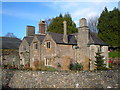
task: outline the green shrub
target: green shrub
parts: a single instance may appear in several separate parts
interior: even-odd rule
[[[78,71],[83,70],[83,67],[81,63],[80,65],[77,61],[77,63],[73,64],[70,65],[70,70],[77,70]]]
[[[56,71],[58,69],[54,69],[56,68],[50,66],[46,66],[46,71]]]

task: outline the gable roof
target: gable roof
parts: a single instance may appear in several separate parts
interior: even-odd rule
[[[21,40],[17,38],[9,37],[0,37],[0,49],[18,49],[21,42]]]
[[[62,44],[73,45],[77,45],[77,36],[78,34],[77,33],[69,34],[68,37],[68,43],[64,43],[63,38],[63,34],[56,33],[52,32],[48,32],[48,33],[53,39],[57,44]],[[90,32],[89,33],[89,40],[88,45],[94,44],[95,45],[106,45],[104,46],[108,45],[102,41],[102,40],[97,37],[96,33]],[[35,35],[40,42],[42,42],[44,39],[46,35],[47,34],[37,34]],[[30,36],[32,37],[24,37],[24,39],[26,39],[29,45],[30,45],[34,37],[35,36]]]
[[[63,38],[63,34],[56,33],[50,32],[48,32],[49,36],[50,34],[51,36],[56,43],[59,44],[69,44],[67,45],[71,44],[69,45],[73,44],[77,44],[77,41],[74,35],[68,35],[68,43],[64,43]]]
[[[89,39],[88,45],[92,44],[97,45],[106,45],[104,46],[109,45],[105,43],[99,38],[98,38],[96,33],[90,32],[88,33],[90,33],[89,36],[90,34]]]
[[[25,39],[29,45],[30,45],[32,41],[34,36],[27,36],[29,37],[24,37],[23,41]]]
[[[42,42],[45,36],[45,35],[40,34],[36,34],[37,39],[41,42]]]

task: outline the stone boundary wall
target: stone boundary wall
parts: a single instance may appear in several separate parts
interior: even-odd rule
[[[0,66],[0,90],[2,89],[2,70]]]
[[[11,88],[118,88],[120,83],[119,84],[119,80],[120,80],[118,76],[120,76],[119,72],[118,70],[100,71],[85,71],[75,72],[71,71],[67,72],[63,71],[59,72],[55,72],[39,71],[23,71],[17,70],[19,71],[7,70],[2,70],[2,84],[4,87],[9,86]]]

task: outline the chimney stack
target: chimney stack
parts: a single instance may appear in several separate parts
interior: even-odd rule
[[[26,36],[34,36],[35,34],[35,27],[33,26],[28,26],[27,24],[26,29]]]
[[[83,18],[81,19],[80,20],[80,27],[88,26],[87,25],[86,20],[87,19]]]
[[[66,26],[67,22],[65,21],[63,21],[64,28],[64,32],[63,39],[64,43],[68,43],[68,39],[67,32],[67,24]]]
[[[45,21],[40,20],[39,25],[38,23],[39,27],[39,33],[44,34],[45,32]]]

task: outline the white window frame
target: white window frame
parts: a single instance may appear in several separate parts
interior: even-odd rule
[[[51,66],[53,65],[49,65],[49,62],[52,60],[48,60],[51,58],[45,58],[45,66]]]

